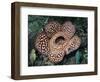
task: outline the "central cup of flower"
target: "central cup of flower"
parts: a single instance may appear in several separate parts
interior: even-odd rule
[[[65,40],[66,39],[62,36],[60,36],[55,39],[55,43],[58,45],[60,45],[64,44]]]

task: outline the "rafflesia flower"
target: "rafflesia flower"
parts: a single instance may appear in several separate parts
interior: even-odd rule
[[[81,39],[76,35],[75,36],[76,29],[75,31],[75,26],[69,21],[67,21],[63,24],[62,25],[57,22],[53,21],[51,22],[49,22],[44,28],[44,30],[37,35],[35,43],[35,46],[38,51],[39,52],[43,55],[46,55],[51,62],[53,63],[57,63],[62,61],[65,55],[67,55],[72,52],[79,48],[79,47],[81,43]]]

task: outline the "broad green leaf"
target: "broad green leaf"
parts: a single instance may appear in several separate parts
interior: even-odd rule
[[[82,55],[83,54],[79,51],[77,51],[75,55],[76,59],[76,64],[80,64],[81,62],[80,63],[80,59]]]
[[[30,54],[30,61],[32,64],[33,66],[33,64],[36,59],[36,54],[34,49],[33,48]]]

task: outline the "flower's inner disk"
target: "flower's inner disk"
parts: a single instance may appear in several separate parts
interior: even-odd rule
[[[59,45],[60,45],[64,44],[65,40],[66,39],[62,36],[60,36],[56,38],[55,43]]]

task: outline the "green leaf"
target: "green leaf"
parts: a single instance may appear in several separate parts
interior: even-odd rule
[[[34,49],[33,48],[30,54],[30,61],[32,65],[33,65],[33,64],[36,59],[36,54]]]
[[[76,64],[80,64],[81,62],[80,61],[82,54],[80,51],[77,51],[75,55],[76,60]]]

